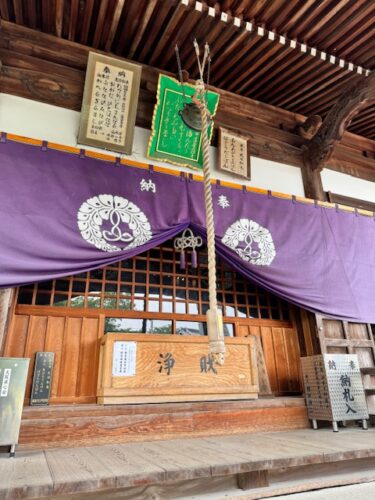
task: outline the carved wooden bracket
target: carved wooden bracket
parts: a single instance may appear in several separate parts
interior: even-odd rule
[[[297,133],[303,138],[307,140],[311,140],[317,133],[322,124],[322,118],[318,115],[311,115],[301,124],[296,127]]]
[[[367,106],[371,101],[375,100],[375,72],[372,72],[369,76],[351,86],[343,93],[327,115],[322,125],[316,134],[303,148],[303,157],[305,165],[314,170],[320,171],[332,155],[335,145],[341,140],[345,130],[349,125],[354,116],[363,108]]]

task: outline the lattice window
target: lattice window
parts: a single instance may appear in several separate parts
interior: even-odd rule
[[[18,304],[93,309],[104,309],[108,317],[108,310],[132,311],[133,315],[138,312],[140,317],[147,318],[170,315],[175,316],[181,315],[181,320],[169,328],[176,332],[184,330],[183,316],[204,316],[209,306],[208,295],[208,278],[207,253],[205,248],[200,248],[198,256],[198,269],[193,269],[189,264],[185,270],[179,268],[179,253],[173,247],[173,242],[169,241],[159,247],[130,259],[96,270],[64,278],[43,282],[33,285],[24,286],[19,289]],[[217,269],[218,301],[223,310],[224,318],[257,318],[279,320],[289,320],[288,304],[246,280],[218,258]],[[187,263],[191,263],[191,255],[187,252]]]

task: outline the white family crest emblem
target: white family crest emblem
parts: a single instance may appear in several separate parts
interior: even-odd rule
[[[152,236],[151,227],[145,214],[133,203],[123,197],[106,194],[101,194],[85,201],[81,206],[77,214],[77,221],[82,237],[89,243],[101,250],[108,252],[118,251],[137,247],[145,243],[150,240]]]
[[[252,264],[260,266],[269,266],[276,256],[276,252],[272,236],[269,230],[261,226],[255,221],[248,219],[240,219],[232,224],[226,231],[222,239],[223,244],[234,250],[243,260]]]

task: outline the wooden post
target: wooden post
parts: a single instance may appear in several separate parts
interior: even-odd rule
[[[9,324],[9,314],[12,301],[13,293],[13,289],[2,289],[0,292],[0,355],[2,355],[5,342],[5,338],[7,329],[7,325]]]
[[[321,168],[316,168],[309,159],[304,156],[304,163],[302,167],[302,175],[305,194],[306,197],[314,199],[321,201],[326,201],[326,195],[323,188],[321,177]]]

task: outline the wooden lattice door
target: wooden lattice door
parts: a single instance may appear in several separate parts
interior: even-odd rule
[[[354,323],[326,318],[320,315],[316,315],[316,319],[320,344],[322,353],[355,354],[358,356],[366,397],[369,413],[375,415],[375,344],[370,324]]]

